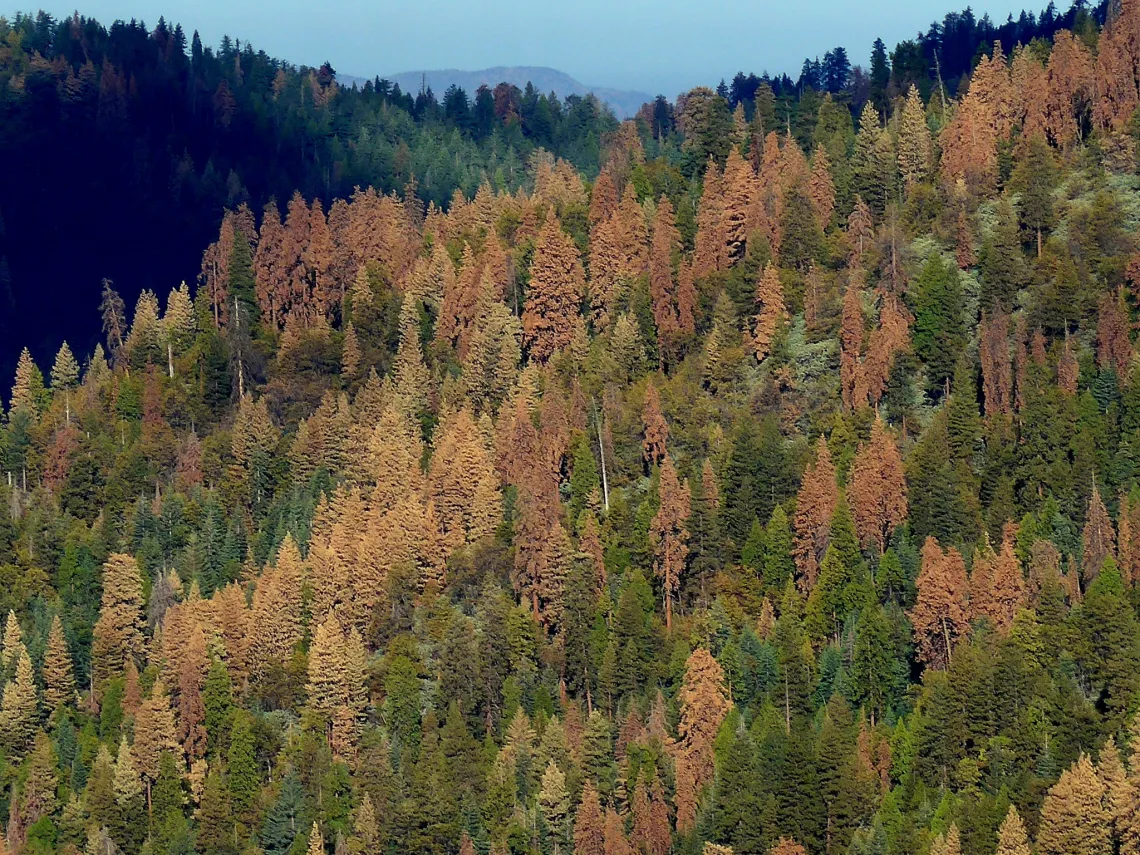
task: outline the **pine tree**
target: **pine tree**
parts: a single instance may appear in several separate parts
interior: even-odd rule
[[[931,140],[926,121],[925,108],[916,87],[912,83],[903,106],[899,130],[898,157],[898,166],[907,190],[925,179],[929,171],[931,162]]]
[[[755,207],[756,187],[756,177],[751,164],[741,156],[738,149],[733,147],[729,152],[725,165],[723,176],[724,209],[721,229],[725,245],[724,250],[725,262],[730,265],[741,259],[744,255]]]
[[[110,826],[114,839],[125,849],[132,850],[140,843],[147,825],[139,820],[148,807],[144,795],[144,789],[129,745],[125,735],[121,738],[114,766],[113,788],[114,802]]]
[[[20,759],[32,745],[39,718],[38,699],[32,664],[26,650],[20,649],[13,678],[5,685],[0,710],[0,738],[9,756]]]
[[[1134,782],[1129,778],[1116,745],[1114,737],[1110,736],[1100,750],[1096,766],[1097,776],[1104,786],[1105,793],[1103,803],[1112,826],[1112,836],[1118,845],[1128,837],[1136,802],[1136,791]]]
[[[755,319],[755,328],[752,340],[755,354],[758,361],[763,361],[769,354],[780,326],[786,317],[783,289],[778,270],[769,263],[757,281],[755,299],[758,309]]]
[[[659,464],[667,457],[666,446],[669,434],[668,424],[663,415],[661,409],[660,397],[654,381],[651,379],[646,383],[644,404],[642,410],[642,419],[644,427],[644,438],[642,444],[643,452],[645,459],[651,466]]]
[[[317,823],[313,822],[311,830],[308,838],[307,855],[324,855],[325,851],[323,838]]]
[[[0,645],[0,665],[5,672],[10,672],[14,670],[21,654],[27,651],[23,642],[22,630],[14,610],[10,609],[5,619],[2,645]]]
[[[998,831],[998,842],[996,855],[1032,855],[1025,827],[1015,807],[1011,805]]]
[[[135,729],[135,739],[132,754],[145,781],[148,807],[151,803],[151,791],[160,774],[163,754],[167,752],[181,761],[182,750],[178,738],[174,713],[163,682],[159,680],[155,683],[149,696],[141,705],[136,716]]]
[[[654,321],[657,329],[659,353],[664,353],[681,330],[677,304],[677,287],[675,283],[673,258],[681,249],[680,235],[676,227],[673,209],[667,197],[663,195],[658,203],[649,257],[649,291]]]
[[[192,342],[197,329],[197,320],[189,289],[184,281],[178,288],[172,288],[168,295],[165,309],[162,320],[163,330],[163,337],[168,349],[168,369],[172,369],[170,357],[176,353],[180,355]]]
[[[11,394],[8,408],[12,411],[22,410],[32,414],[36,413],[40,405],[44,386],[42,374],[34,362],[27,347],[21,351],[17,364],[14,383]]]
[[[1009,341],[1008,316],[1000,312],[988,319],[983,312],[979,333],[979,354],[981,363],[983,380],[983,391],[986,417],[991,417],[996,414],[1011,415],[1013,404],[1012,398],[1013,388],[1012,367],[1009,354]]]
[[[531,356],[544,363],[555,351],[568,347],[583,323],[578,308],[584,289],[584,274],[578,249],[562,229],[557,217],[549,217],[540,232],[531,264],[530,285],[522,318],[525,344]]]
[[[203,688],[207,680],[210,667],[204,634],[200,626],[195,626],[191,631],[185,654],[179,667],[178,678],[178,735],[186,754],[193,761],[206,755],[208,735],[205,725],[207,715],[203,693]]]
[[[673,599],[679,591],[689,552],[687,523],[690,511],[691,495],[688,485],[679,479],[670,456],[666,454],[660,470],[658,510],[650,527],[650,538],[655,544],[654,572],[661,579],[665,606],[666,630],[672,629]]]
[[[1094,483],[1082,536],[1082,574],[1087,583],[1091,583],[1098,575],[1106,559],[1115,557],[1115,535],[1111,520],[1100,496],[1098,486]]]
[[[276,565],[263,572],[253,597],[251,621],[253,632],[250,641],[250,654],[255,673],[261,673],[274,662],[284,662],[302,636],[302,583],[304,575],[300,553],[291,535],[287,535],[277,554]]]
[[[907,517],[907,487],[903,465],[897,445],[877,416],[872,425],[870,440],[857,451],[851,470],[851,482],[847,493],[860,540],[865,546],[874,545],[879,555],[883,554],[890,535]]]
[[[1017,615],[1027,604],[1026,588],[1020,564],[1015,553],[1012,529],[1007,529],[1000,552],[990,560],[990,570],[985,590],[975,592],[971,581],[971,608],[975,614],[989,618],[994,627],[1004,634],[1009,632]],[[974,574],[978,573],[975,562]]]
[[[732,706],[723,669],[706,648],[698,647],[688,658],[683,682],[678,695],[680,718],[677,729],[680,738],[676,750],[678,769],[678,815],[677,820],[679,831],[691,828],[694,821],[696,800],[704,786],[712,779],[714,771],[713,745],[721,724]],[[688,798],[682,800],[681,793],[687,794]]]
[[[963,558],[955,548],[945,553],[933,537],[928,537],[923,547],[921,568],[917,581],[917,600],[909,615],[914,626],[919,658],[930,668],[946,668],[950,664],[955,644],[964,634],[968,626],[967,596],[968,585]]]
[[[728,263],[724,222],[725,205],[723,176],[715,161],[710,156],[705,169],[697,217],[697,229],[692,267],[693,278],[698,280],[727,267]]]
[[[612,806],[606,809],[605,814],[603,840],[603,855],[634,855],[638,851],[630,843],[626,835],[622,818]]]
[[[57,393],[62,392],[66,395],[77,385],[79,378],[79,365],[65,340],[57,353],[50,376],[52,390]],[[70,421],[70,401],[68,397],[68,418]]]
[[[345,378],[350,380],[358,377],[361,366],[362,353],[358,337],[351,321],[345,325],[342,355],[342,373]]]
[[[1107,855],[1112,851],[1110,838],[1111,822],[1104,805],[1105,790],[1088,756],[1082,753],[1078,760],[1064,772],[1046,795],[1042,806],[1040,823],[1037,838],[1037,850],[1044,855],[1071,855],[1076,852],[1085,855]]]
[[[865,402],[856,399],[856,389],[861,387],[861,364],[860,359],[863,347],[864,331],[864,323],[861,298],[862,272],[853,267],[849,271],[848,283],[843,300],[840,333],[840,379],[843,401],[848,408],[853,409]]]
[[[785,838],[781,838],[769,851],[769,855],[807,855],[806,850],[798,843],[792,840]]]
[[[52,619],[43,661],[44,698],[47,706],[54,715],[63,707],[75,701],[76,697],[76,689],[70,652],[63,631],[62,623],[57,613]]]
[[[807,592],[813,588],[818,575],[819,565],[827,549],[831,519],[838,501],[838,493],[835,470],[826,441],[821,435],[817,443],[815,459],[805,471],[797,498],[793,526],[795,534],[794,553],[801,589]]]
[[[538,803],[554,843],[554,851],[559,853],[567,838],[570,804],[570,796],[566,788],[566,779],[564,774],[555,762],[551,760],[543,773],[538,798]]]
[[[106,682],[121,672],[127,662],[142,658],[145,648],[143,629],[145,625],[144,603],[138,562],[130,555],[118,553],[109,556],[103,568],[103,590],[99,618],[95,625],[91,657],[93,683],[98,694]]]
[[[826,148],[821,144],[817,144],[812,160],[812,169],[809,185],[809,195],[819,228],[824,231],[830,226],[836,205],[836,191],[831,164]]]
[[[605,855],[605,821],[596,790],[588,778],[583,787],[582,794],[574,825],[573,848],[575,855]]]

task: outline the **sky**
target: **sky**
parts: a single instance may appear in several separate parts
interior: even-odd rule
[[[409,71],[454,68],[471,70],[500,65],[549,66],[568,73],[584,83],[673,96],[695,85],[710,85],[739,71],[797,74],[805,56],[816,56],[839,44],[847,48],[852,63],[866,65],[872,42],[879,36],[891,47],[966,4],[966,0],[670,0],[392,0],[276,0],[272,4],[253,0],[86,0],[79,11],[104,23],[137,18],[152,26],[160,16],[183,25],[188,35],[197,29],[206,45],[216,45],[224,34],[252,41],[255,47],[296,64],[316,65],[328,59],[339,73],[366,77]],[[975,0],[970,4],[979,18],[984,12],[1001,21],[1022,9],[1010,0]],[[70,15],[74,4],[46,10],[60,17]]]

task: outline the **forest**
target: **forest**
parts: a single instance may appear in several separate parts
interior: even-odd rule
[[[838,48],[805,63],[800,79],[748,75],[653,102],[623,123],[592,98],[563,100],[509,87],[409,96],[379,80],[346,90],[332,67],[294,68],[227,40],[216,52],[172,27],[26,17],[0,22],[0,151],[58,164],[5,184],[4,280],[18,303],[34,292],[36,323],[6,310],[3,344],[16,350],[0,431],[0,855],[1136,855],[1140,839],[1140,0],[992,23],[962,12],[891,52],[876,42],[866,71]],[[58,246],[79,255],[49,275],[123,264],[126,279],[35,280]],[[59,203],[100,185],[127,187],[107,205],[134,205],[129,220]],[[188,275],[162,234],[197,243]],[[83,284],[91,298],[57,307]]]

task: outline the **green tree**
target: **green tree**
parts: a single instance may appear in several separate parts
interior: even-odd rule
[[[915,285],[913,343],[915,351],[926,367],[928,393],[936,399],[940,397],[966,342],[963,294],[957,270],[943,261],[940,255],[934,254],[928,259]]]

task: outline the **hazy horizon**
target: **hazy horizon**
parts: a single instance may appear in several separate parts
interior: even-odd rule
[[[196,29],[206,45],[217,45],[224,35],[251,41],[258,48],[293,63],[315,65],[327,60],[342,74],[366,77],[422,70],[452,69],[475,70],[498,66],[547,66],[567,73],[585,84],[637,90],[672,97],[691,86],[713,84],[740,71],[798,74],[805,56],[818,56],[839,44],[847,49],[852,64],[866,64],[874,38],[882,37],[889,47],[924,30],[955,7],[944,0],[916,0],[903,6],[884,0],[856,4],[811,0],[792,5],[761,0],[713,0],[692,11],[690,4],[628,0],[620,6],[598,0],[540,6],[515,0],[496,0],[476,5],[444,0],[380,8],[353,0],[328,0],[316,18],[310,4],[275,4],[271,14],[256,5],[206,0],[166,0],[94,0],[77,8],[106,25],[117,19],[140,19],[152,27],[160,16],[183,26],[188,36]],[[987,13],[997,22],[1022,10],[1007,1],[985,0],[971,4],[978,18]],[[58,17],[70,15],[75,6],[52,6],[45,10]],[[646,30],[640,38],[629,38],[638,26]],[[384,31],[395,28],[395,38],[381,39]]]

